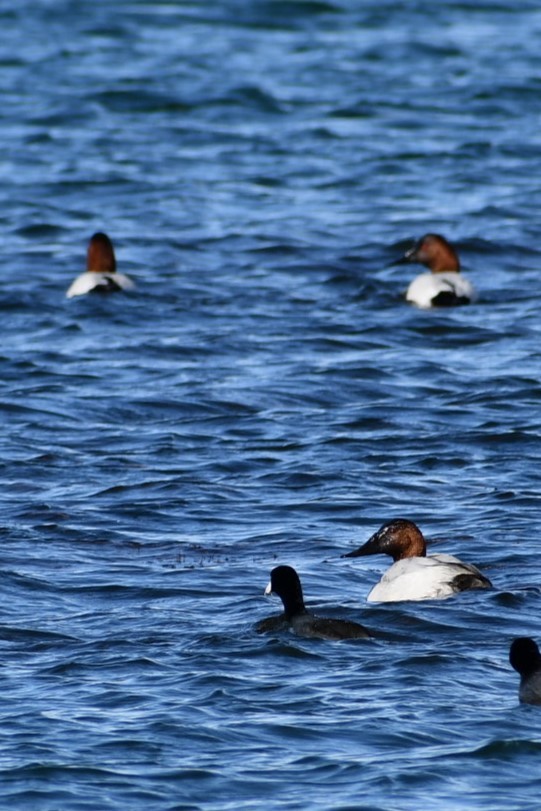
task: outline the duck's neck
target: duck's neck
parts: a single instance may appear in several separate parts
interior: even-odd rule
[[[421,532],[417,527],[410,527],[403,532],[398,542],[390,548],[394,563],[395,562],[402,559],[416,557],[426,557],[426,543],[424,537]]]

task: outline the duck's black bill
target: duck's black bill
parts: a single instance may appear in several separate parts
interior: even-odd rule
[[[411,261],[407,253],[401,257],[392,261],[388,264],[388,267],[397,266],[405,264],[407,264]]]
[[[369,548],[370,541],[365,544],[359,548],[348,553],[342,555],[342,557],[353,557],[364,556],[369,555],[374,553],[373,548]]]

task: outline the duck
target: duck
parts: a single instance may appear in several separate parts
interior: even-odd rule
[[[129,277],[116,271],[116,260],[113,245],[107,234],[97,231],[90,239],[87,252],[87,270],[75,279],[66,292],[66,297],[70,298],[90,293],[107,293],[133,289],[136,285]]]
[[[260,633],[273,632],[287,628],[299,636],[327,640],[366,639],[373,635],[363,626],[353,621],[341,619],[318,617],[307,610],[304,601],[302,587],[298,573],[293,567],[286,565],[281,565],[274,568],[271,572],[270,581],[265,591],[265,595],[276,594],[281,598],[284,609],[284,614],[262,620],[255,628]]]
[[[510,646],[509,661],[513,668],[520,674],[519,699],[520,703],[535,704],[541,704],[541,655],[537,643],[529,637],[515,638]]]
[[[394,519],[383,524],[377,532],[372,535],[366,543],[357,549],[346,554],[342,557],[354,557],[383,553],[391,556],[394,562],[370,592],[367,598],[367,602],[417,601],[431,599],[441,599],[469,589],[492,587],[491,581],[473,565],[466,563],[451,555],[443,554],[426,555],[426,541],[421,531],[413,521],[405,519]]]
[[[419,263],[429,268],[430,272],[420,274],[410,283],[406,293],[406,300],[424,309],[468,304],[475,301],[477,297],[476,291],[470,281],[460,273],[460,262],[457,251],[441,234],[427,233],[416,242],[397,263]]]

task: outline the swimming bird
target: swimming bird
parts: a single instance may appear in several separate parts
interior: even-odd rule
[[[76,278],[67,291],[66,296],[70,298],[89,293],[106,293],[132,289],[136,286],[129,277],[116,271],[116,262],[114,250],[111,240],[105,233],[97,232],[90,238],[87,254],[87,270]]]
[[[342,557],[355,557],[382,553],[390,555],[394,562],[370,592],[367,601],[374,602],[414,601],[429,599],[440,599],[468,589],[479,588],[490,588],[492,584],[475,566],[463,562],[454,556],[443,554],[426,555],[426,544],[423,534],[413,521],[403,519],[394,519],[386,523],[359,548]]]
[[[509,660],[511,665],[520,675],[519,698],[520,702],[531,704],[541,704],[541,655],[537,644],[533,639],[526,637],[514,639],[510,647]]]
[[[307,610],[304,603],[302,588],[298,574],[291,566],[281,565],[272,569],[270,581],[265,591],[265,595],[276,594],[281,598],[284,608],[284,613],[278,617],[270,617],[259,623],[256,627],[259,633],[279,630],[283,627],[288,627],[299,636],[329,640],[339,640],[361,638],[367,638],[371,636],[370,632],[360,624],[347,620],[318,617]]]
[[[456,250],[442,235],[430,233],[425,235],[399,260],[397,264],[408,262],[422,264],[429,268],[430,272],[418,275],[410,284],[406,293],[406,300],[413,303],[422,308],[428,308],[436,306],[450,306],[466,304],[474,301],[477,296],[473,286],[469,280],[464,277],[460,271],[460,261]]]

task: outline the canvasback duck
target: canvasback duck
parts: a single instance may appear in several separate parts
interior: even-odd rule
[[[347,620],[319,617],[309,612],[305,607],[300,579],[295,569],[290,566],[282,565],[272,569],[270,582],[265,590],[265,595],[276,594],[281,598],[284,608],[284,614],[262,620],[255,628],[259,633],[272,632],[286,628],[303,637],[336,640],[367,638],[371,636],[370,632],[360,624]]]
[[[511,665],[520,675],[519,702],[530,704],[541,704],[541,655],[537,644],[533,639],[526,637],[514,639],[510,647],[509,660]]]
[[[112,242],[106,234],[99,232],[93,235],[90,240],[87,253],[87,270],[76,278],[67,291],[66,296],[70,298],[89,293],[105,293],[132,289],[136,286],[129,277],[116,271],[116,260]]]
[[[399,263],[409,262],[422,264],[429,268],[430,272],[420,274],[410,284],[406,293],[406,300],[413,303],[422,308],[428,308],[436,306],[451,306],[472,303],[476,298],[476,293],[471,282],[460,273],[460,262],[456,250],[442,235],[430,233],[425,235],[400,259]]]
[[[492,584],[475,566],[463,562],[451,555],[441,554],[426,556],[426,542],[419,528],[411,521],[403,519],[396,519],[385,523],[363,546],[342,557],[355,557],[381,553],[390,555],[394,562],[370,592],[367,599],[370,602],[414,601],[445,598],[462,591],[475,588],[490,588]]]

